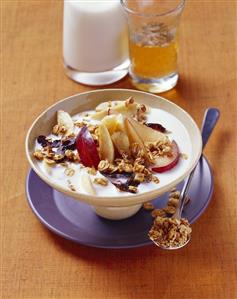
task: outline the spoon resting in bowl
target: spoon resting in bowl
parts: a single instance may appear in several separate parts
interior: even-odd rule
[[[154,244],[163,249],[171,250],[178,249],[183,247],[190,241],[191,237],[191,231],[192,231],[187,219],[182,218],[182,213],[185,203],[189,189],[196,167],[196,165],[189,175],[185,182],[183,187],[179,198],[179,202],[177,208],[175,212],[171,218],[165,217],[157,217],[154,221],[153,226],[149,233],[150,238]],[[220,114],[219,110],[215,108],[208,108],[205,113],[204,117],[201,131],[202,135],[202,152],[219,118]],[[202,154],[199,160],[202,158]]]

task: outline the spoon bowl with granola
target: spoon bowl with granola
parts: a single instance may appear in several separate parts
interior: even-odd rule
[[[154,244],[163,249],[172,250],[181,248],[188,244],[191,238],[191,234],[192,230],[189,223],[187,219],[182,218],[182,212],[188,197],[188,193],[194,174],[196,167],[191,171],[185,182],[181,192],[174,190],[170,195],[168,202],[168,206],[174,206],[174,212],[171,218],[164,215],[159,214],[155,219],[152,227],[148,234],[150,238],[154,243]],[[202,131],[202,150],[203,150],[219,118],[220,114],[219,110],[215,108],[208,108],[204,115],[203,123],[201,133]]]
[[[161,97],[139,91],[122,89],[107,89],[87,92],[70,97],[58,102],[46,110],[36,119],[27,133],[26,142],[26,155],[31,166],[38,176],[55,189],[78,200],[83,201],[93,206],[97,214],[109,219],[123,219],[129,217],[138,211],[143,203],[153,199],[166,192],[183,180],[192,170],[200,157],[202,144],[200,132],[196,124],[189,114],[176,105]]]

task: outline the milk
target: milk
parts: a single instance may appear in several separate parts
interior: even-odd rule
[[[63,46],[64,64],[81,72],[101,72],[110,70],[122,64],[128,58],[127,33],[126,22],[121,5],[119,0],[64,0],[64,17],[63,40]]]

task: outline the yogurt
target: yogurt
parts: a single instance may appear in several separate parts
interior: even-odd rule
[[[147,116],[147,122],[152,123],[159,123],[163,126],[170,132],[168,135],[170,140],[175,140],[179,147],[181,153],[185,153],[189,157],[191,156],[192,150],[191,142],[187,131],[183,124],[175,117],[171,114],[160,109],[151,108]],[[70,183],[74,186],[76,192],[87,193],[82,184],[80,184],[81,178],[86,168],[79,163],[70,163],[69,167],[75,171],[74,175],[69,178],[64,174],[65,168],[59,164],[52,167],[47,165],[46,163],[38,162],[39,166],[46,176],[62,187],[68,188],[68,181],[70,178]],[[178,164],[172,169],[163,173],[153,174],[160,179],[158,186],[155,182],[141,183],[138,187],[138,193],[146,192],[163,186],[179,177],[180,172],[185,172],[189,165],[188,160],[180,158]],[[105,197],[110,196],[130,196],[134,194],[126,192],[122,192],[116,189],[116,187],[109,181],[107,186],[104,186],[93,184],[97,196],[101,196]],[[82,121],[85,111],[83,114],[79,114],[72,116],[72,119]],[[97,175],[90,175],[91,181],[93,182],[95,178],[103,178],[103,175],[97,171]],[[78,134],[80,130],[77,126],[75,129],[74,133]],[[36,140],[36,149],[41,149],[41,144],[40,146]],[[57,139],[56,135],[49,135],[53,139]],[[98,122],[92,120],[90,123],[94,124]],[[89,114],[91,111],[88,111]]]

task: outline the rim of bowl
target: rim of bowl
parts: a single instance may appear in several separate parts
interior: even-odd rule
[[[113,89],[100,89],[78,93],[62,99],[53,104],[43,111],[34,121],[28,130],[26,135],[25,142],[25,148],[27,159],[31,167],[40,178],[46,183],[56,190],[76,199],[92,205],[118,207],[136,205],[136,204],[145,202],[155,198],[171,189],[183,180],[191,172],[198,162],[201,155],[202,149],[202,140],[200,131],[196,123],[190,115],[186,111],[176,104],[166,99],[166,98],[145,92],[131,89],[115,88]],[[43,115],[60,103],[69,100],[78,96],[87,94],[101,92],[99,93],[108,92],[114,92],[112,91],[119,92],[129,92],[151,96],[157,97],[162,100],[167,102],[183,112],[187,116],[197,132],[197,137],[198,135],[196,146],[198,146],[198,154],[195,158],[192,164],[191,163],[184,173],[175,180],[174,180],[162,187],[158,188],[148,191],[131,195],[127,194],[121,194],[121,196],[105,196],[91,195],[83,193],[71,191],[70,189],[64,188],[58,184],[50,180],[40,169],[36,167],[32,159],[29,148],[29,138],[32,131],[35,125],[40,119]]]

